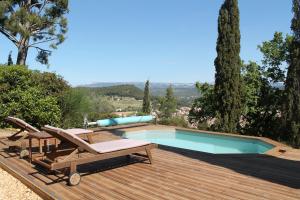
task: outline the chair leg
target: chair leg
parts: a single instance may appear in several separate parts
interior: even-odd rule
[[[149,160],[150,164],[153,164],[153,161],[150,149],[148,148],[145,149]]]
[[[77,166],[75,162],[71,162],[70,167],[70,173],[73,173],[77,172]]]
[[[70,171],[68,181],[69,185],[72,186],[78,185],[80,183],[81,177],[79,173],[77,171],[77,166],[75,162],[71,162],[70,167]]]

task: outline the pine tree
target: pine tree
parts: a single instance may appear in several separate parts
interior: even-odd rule
[[[237,0],[225,0],[219,12],[218,25],[218,37],[216,51],[217,49],[217,57],[215,60],[216,75],[215,73],[215,87],[214,91],[216,99],[216,105],[218,122],[217,129],[227,132],[234,132],[236,131],[241,113],[241,76],[240,72],[241,68],[240,49],[239,15],[238,2]]]
[[[142,112],[146,114],[150,114],[151,110],[150,94],[149,81],[149,80],[147,80],[145,84],[144,92],[143,103]]]
[[[284,111],[285,118],[284,118],[289,137],[291,144],[296,147],[300,147],[300,0],[293,0],[293,8],[294,16],[292,22],[291,28],[293,32],[293,39],[290,51],[290,56],[289,65],[286,82],[285,89],[286,95]]]
[[[43,64],[48,64],[48,56],[52,53],[49,49],[44,47],[47,42],[50,49],[54,49],[65,40],[65,35],[67,31],[67,20],[64,16],[68,11],[68,0],[57,0],[53,1],[45,0],[7,0],[5,1],[0,1],[0,33],[4,35],[8,39],[18,48],[17,61],[17,65],[25,65],[29,47],[30,48],[35,48],[38,53],[36,59]]]
[[[7,66],[8,64],[8,66],[13,65],[12,55],[11,57],[12,52],[10,51],[8,58]]]

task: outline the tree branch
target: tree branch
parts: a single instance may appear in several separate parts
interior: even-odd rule
[[[38,5],[40,5],[42,4],[38,2],[38,3],[31,4],[29,7],[30,9]]]
[[[41,13],[44,8],[48,2],[48,0],[44,0],[44,1],[38,13],[39,17]]]
[[[56,40],[57,39],[59,38],[53,38],[51,39],[50,39],[38,42],[33,43],[29,45],[27,46],[29,47],[33,47],[38,44],[44,43]]]
[[[0,32],[10,40],[18,47],[19,42],[16,37],[12,35],[1,26],[0,27]]]
[[[52,51],[45,49],[35,46],[33,46],[31,47],[37,49],[37,51],[41,50],[39,51],[44,51],[49,53],[53,52]]]
[[[51,35],[52,36],[56,34],[50,34],[49,32],[43,31],[36,31],[38,32],[33,32],[32,36],[45,35]]]

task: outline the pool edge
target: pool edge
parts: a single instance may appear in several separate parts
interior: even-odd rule
[[[261,137],[244,135],[240,135],[231,133],[217,132],[204,130],[200,130],[196,129],[179,127],[162,125],[151,125],[140,128],[142,127],[135,128],[131,128],[127,130],[122,131],[123,133],[127,133],[135,131],[152,130],[176,130],[187,131],[195,133],[204,133],[218,135],[235,137],[239,138],[250,139],[258,140],[274,146],[273,148],[261,154],[261,155],[265,155],[276,156],[281,155],[287,151],[288,149],[292,149],[292,147],[286,146],[288,145],[273,140],[265,137]]]

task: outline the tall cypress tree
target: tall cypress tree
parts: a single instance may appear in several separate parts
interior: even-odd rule
[[[241,67],[240,50],[240,41],[239,18],[238,0],[225,0],[219,12],[218,25],[218,37],[216,51],[217,49],[217,57],[215,60],[215,66],[216,70],[215,77],[215,89],[214,89],[216,100],[217,117],[218,119],[217,129],[227,132],[235,132],[238,124],[241,113],[241,76],[240,71]]]
[[[10,54],[12,54],[11,50],[8,56],[8,60],[7,64],[8,66],[13,65],[12,55]]]
[[[150,114],[151,110],[150,96],[149,81],[148,79],[145,84],[144,92],[143,103],[142,112],[148,114]]]
[[[293,0],[293,8],[294,16],[292,20],[291,28],[293,32],[293,39],[290,51],[290,56],[289,65],[286,82],[285,88],[286,92],[285,107],[284,106],[285,123],[289,136],[291,143],[296,147],[300,147],[300,0]]]

